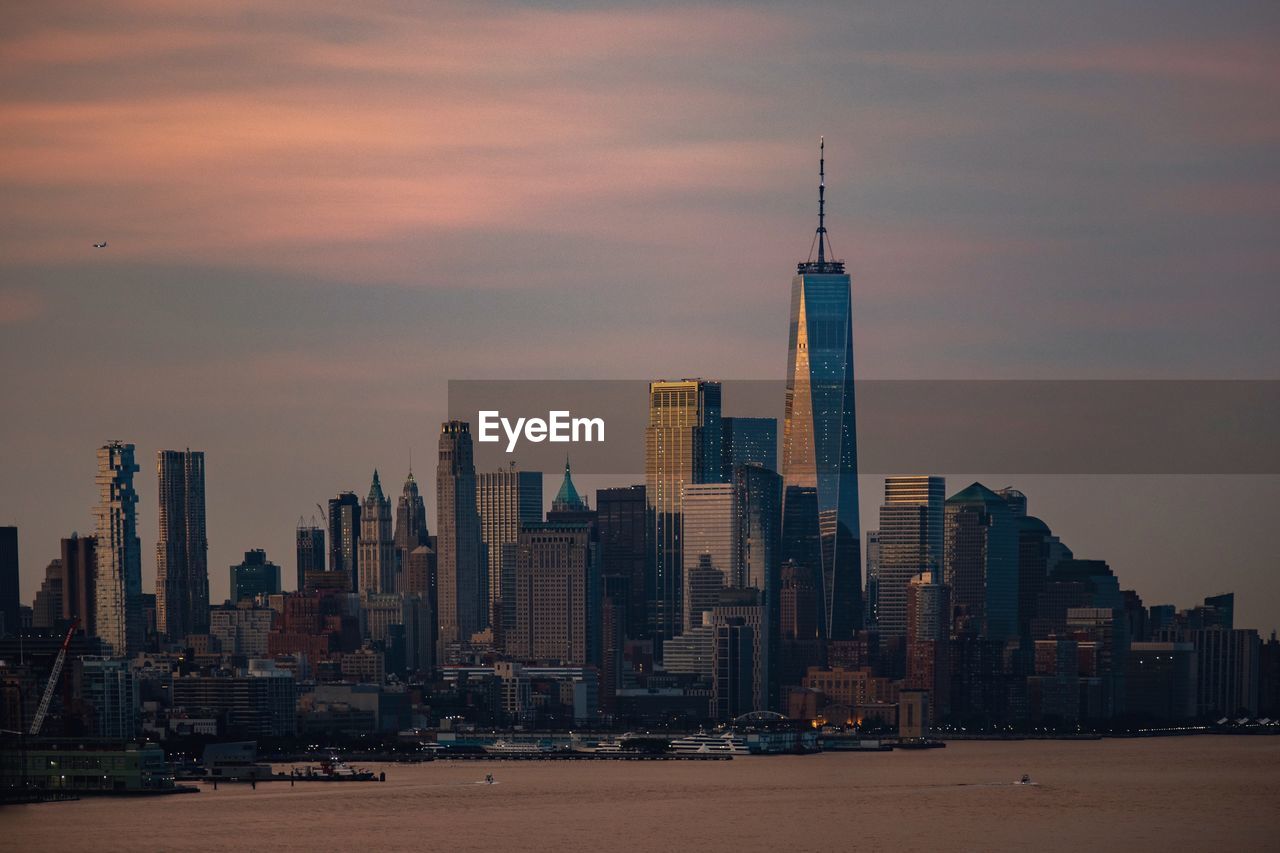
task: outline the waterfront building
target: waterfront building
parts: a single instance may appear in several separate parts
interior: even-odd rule
[[[112,440],[97,451],[98,468],[95,482],[100,493],[95,512],[97,539],[95,553],[95,631],[116,656],[127,657],[144,648],[146,628],[143,611],[141,581],[140,544],[137,534],[137,494],[133,485],[133,476],[139,469],[134,456],[134,445]]]
[[[157,452],[159,535],[156,547],[156,611],[157,631],[172,641],[177,641],[190,634],[208,633],[209,594],[205,499],[205,456],[203,452],[187,450],[162,450]]]
[[[300,517],[296,532],[296,591],[302,592],[307,589],[307,574],[324,572],[326,567],[325,558],[325,536],[324,529],[316,524],[313,516],[311,524],[306,524]]]
[[[353,592],[357,591],[359,544],[362,529],[360,500],[354,492],[346,491],[328,501],[329,571],[343,573],[347,581],[346,588]]]
[[[1215,626],[1207,628],[1196,628],[1182,632],[1182,637],[1194,645],[1197,667],[1197,714],[1202,717],[1216,717],[1256,716],[1258,712],[1258,679],[1261,644],[1257,631],[1252,629],[1229,629]]]
[[[440,646],[470,642],[472,636],[487,625],[486,592],[482,586],[482,576],[486,562],[476,501],[476,480],[473,457],[473,446],[468,422],[452,420],[442,424],[438,447],[437,488],[437,532],[436,543],[439,637]]]
[[[370,490],[361,508],[360,538],[358,550],[359,593],[396,593],[399,588],[395,545],[392,526],[393,522],[390,501],[383,493],[378,472],[374,469]]]
[[[232,677],[189,675],[172,679],[172,703],[175,710],[181,710],[193,717],[213,716],[224,720],[226,736],[256,738],[292,736],[297,733],[297,686],[292,672],[274,667],[269,661],[254,661],[248,670]]]
[[[1180,721],[1193,719],[1197,714],[1197,663],[1194,643],[1164,642],[1135,642],[1130,646],[1125,669],[1126,695],[1125,714],[1144,720]]]
[[[953,633],[1004,641],[1016,638],[1018,613],[1017,524],[1008,503],[1001,496],[979,483],[974,483],[946,500],[944,510],[944,554],[945,582],[951,587],[954,612]]]
[[[482,583],[487,617],[495,628],[510,628],[503,624],[503,606],[504,582],[510,582],[503,577],[504,548],[518,542],[521,525],[541,522],[543,512],[543,485],[541,472],[519,470],[513,465],[508,468],[476,473],[476,504],[480,521],[481,537],[486,549],[486,573]],[[573,499],[578,498],[569,476],[569,467],[566,459],[565,478],[556,502],[569,502],[569,491]]]
[[[908,588],[913,579],[925,572],[941,572],[943,562],[945,480],[938,476],[894,476],[885,479],[885,501],[880,510],[880,525],[878,533],[878,572],[876,622],[882,637],[905,637],[907,633]]]
[[[945,716],[950,710],[950,631],[951,625],[950,588],[942,582],[939,571],[921,572],[908,585],[906,624],[906,669],[905,686],[912,689],[929,691],[932,696],[931,707],[939,716]]]
[[[11,634],[16,636],[19,632],[20,620],[19,614],[20,598],[18,531],[16,526],[0,526],[0,636]]]
[[[255,549],[245,552],[243,563],[230,566],[231,603],[236,603],[242,600],[282,593],[280,566],[269,561],[264,549]]]
[[[649,383],[649,416],[645,433],[646,497],[652,581],[646,585],[654,595],[647,604],[651,635],[660,656],[662,643],[681,632],[684,625],[682,542],[683,495],[686,485],[720,482],[723,476],[721,412],[721,383],[699,379],[660,380]]]
[[[823,639],[840,640],[851,638],[861,626],[863,616],[854,385],[853,336],[850,278],[842,261],[827,258],[829,243],[825,226],[825,162],[820,153],[819,223],[815,238],[817,256],[799,264],[792,280],[785,413],[782,448],[782,473],[784,480],[783,557],[813,573],[819,601],[818,630]]]
[[[80,743],[53,740],[45,742],[35,742],[18,755],[24,763],[24,777],[31,786],[42,790],[89,794],[102,793],[133,793],[171,791],[177,787],[163,749],[156,743],[128,744],[109,743],[91,740]]]
[[[745,713],[761,710],[758,672],[757,639],[756,634],[758,625],[749,625],[742,617],[729,617],[716,621],[713,643],[711,717],[716,720],[729,721]]]
[[[78,671],[79,681],[77,694],[90,709],[90,729],[95,737],[118,740],[132,739],[138,734],[140,719],[139,687],[128,662],[120,659],[86,656],[79,660]]]
[[[723,433],[722,447],[724,478],[730,479],[735,468],[748,464],[758,464],[770,471],[777,472],[777,420],[773,418],[755,417],[722,417],[721,421]]]

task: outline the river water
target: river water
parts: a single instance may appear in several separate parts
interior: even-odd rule
[[[1127,851],[1280,850],[1280,737],[1195,737],[1136,740],[951,743],[946,749],[912,752],[740,758],[727,762],[440,762],[417,765],[367,765],[388,775],[385,783],[225,785],[196,794],[146,799],[89,799],[0,809],[0,849],[30,851],[325,851],[330,850],[555,851],[924,850],[1122,850]],[[1026,772],[1036,784],[1013,785]],[[497,784],[482,784],[490,771]]]

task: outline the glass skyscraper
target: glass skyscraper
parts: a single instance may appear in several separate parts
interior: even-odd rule
[[[683,626],[683,583],[681,525],[684,487],[691,484],[719,482],[723,480],[720,382],[697,379],[653,381],[649,386],[649,418],[646,430],[646,492],[649,534],[648,542],[651,549],[648,612],[656,652],[660,652],[662,642],[681,633]]]
[[[205,453],[188,449],[183,451],[163,450],[157,452],[159,535],[156,547],[157,628],[171,640],[180,640],[188,634],[207,634],[209,627],[209,604],[205,496]]]
[[[819,604],[818,627],[821,636],[835,640],[851,638],[861,625],[863,613],[862,600],[850,278],[842,261],[826,259],[824,160],[820,160],[820,215],[816,237],[817,259],[799,263],[792,282],[783,453],[784,503],[784,556],[814,575]]]

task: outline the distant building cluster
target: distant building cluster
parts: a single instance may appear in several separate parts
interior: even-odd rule
[[[292,573],[255,548],[229,569],[230,600],[209,602],[204,452],[166,449],[156,454],[159,524],[154,595],[142,591],[134,445],[113,440],[97,451],[95,531],[63,539],[30,608],[18,601],[17,528],[0,528],[0,727],[23,732],[32,724],[59,648],[70,630],[67,670],[54,694],[44,733],[119,738],[348,736],[464,722],[493,726],[691,726],[769,711],[818,725],[927,731],[925,720],[972,729],[1175,723],[1280,713],[1280,642],[1235,624],[1232,594],[1210,597],[1199,607],[1148,606],[1099,559],[1082,559],[1032,514],[1023,492],[974,483],[948,496],[942,476],[889,476],[875,529],[863,533],[859,515],[850,283],[842,262],[827,258],[825,227],[819,224],[816,258],[800,264],[792,281],[785,422],[725,415],[720,383],[694,377],[649,383],[644,483],[596,491],[594,507],[577,491],[567,460],[559,492],[544,513],[541,471],[475,471],[470,424],[451,419],[438,431],[434,535],[412,470],[393,501],[376,470],[364,498],[347,490],[329,499],[321,519],[299,520]]]

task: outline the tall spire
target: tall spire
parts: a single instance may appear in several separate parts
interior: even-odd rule
[[[819,195],[819,225],[817,231],[818,253],[818,263],[822,264],[825,260],[824,253],[824,244],[826,240],[825,217],[825,156],[824,152],[825,146],[824,136],[820,136],[820,172]]]

